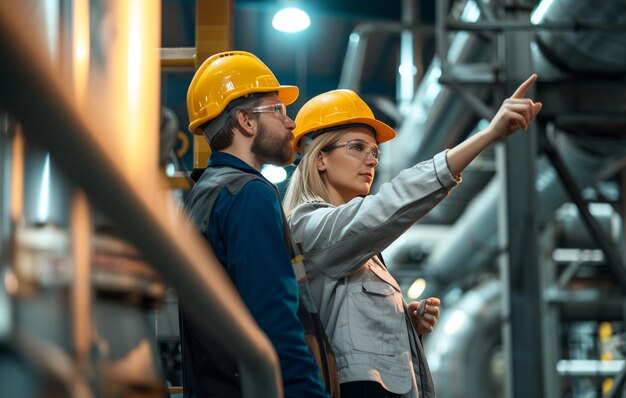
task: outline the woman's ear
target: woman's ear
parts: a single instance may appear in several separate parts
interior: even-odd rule
[[[317,158],[317,168],[318,172],[322,172],[326,170],[326,166],[322,152],[319,152]]]
[[[251,113],[245,111],[239,110],[236,115],[237,123],[240,131],[246,136],[253,136],[256,131],[256,120],[253,118]]]

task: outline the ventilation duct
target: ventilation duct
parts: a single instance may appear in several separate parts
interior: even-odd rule
[[[585,23],[603,24],[603,30],[590,32],[585,30],[563,30],[541,31],[537,37],[537,42],[543,54],[562,70],[579,75],[592,75],[605,77],[609,74],[614,75],[623,75],[626,71],[626,34],[611,28],[611,24],[617,24],[626,22],[626,2],[622,0],[602,1],[604,2],[573,0],[559,0],[555,1],[543,1],[533,16],[533,23],[568,23],[579,24],[581,21]]]
[[[451,147],[466,137],[468,131],[477,120],[476,116],[468,110],[467,104],[463,101],[455,90],[438,82],[441,75],[440,62],[436,57],[427,69],[415,95],[410,111],[398,129],[398,137],[385,145],[390,145],[389,151],[394,153],[394,162],[385,165],[390,171],[388,176],[394,176],[401,170],[421,161],[431,158],[443,148]],[[476,162],[468,167],[465,172],[466,177],[464,183],[456,189],[454,198],[449,198],[426,216],[421,223],[441,223],[452,224],[462,212],[468,202],[465,198],[472,197],[481,190],[493,175],[493,151],[486,151]],[[471,34],[462,31],[454,34],[448,53],[448,62],[453,65],[462,64],[477,64],[489,62],[491,44],[489,36]],[[479,19],[480,11],[473,1],[462,1],[456,3],[451,13],[453,17],[468,22],[475,22]],[[476,86],[468,89],[475,97],[485,100],[490,92],[487,86]]]
[[[593,80],[574,79],[547,58],[539,46],[533,43],[532,54],[534,67],[540,77],[537,90],[544,105],[540,116],[549,120],[558,128],[572,134],[556,134],[554,145],[579,186],[583,188],[610,175],[621,167],[626,154],[626,119],[622,116],[626,100],[626,89],[617,89],[624,81],[615,79]],[[488,149],[465,170],[463,184],[419,223],[455,223],[450,234],[436,246],[427,261],[424,270],[434,282],[444,286],[482,267],[492,265],[499,248],[496,235],[499,186],[497,181],[489,181],[493,175],[493,151]],[[471,129],[471,114],[462,98],[446,87],[440,86],[436,79],[430,77],[438,67],[435,59],[418,90],[412,114],[399,129],[398,148],[405,151],[395,166],[399,170],[431,157],[437,152],[460,141],[462,133]],[[622,1],[595,3],[584,1],[543,1],[537,8],[549,20],[567,21],[584,20],[599,25],[615,21],[615,15],[626,15],[626,3]],[[626,32],[605,30],[595,31],[586,30],[584,43],[579,50],[579,63],[593,66],[595,61],[626,52]],[[558,207],[568,199],[555,171],[546,159],[539,159],[537,170],[537,186],[541,214],[538,221],[546,221]],[[468,59],[479,59],[488,52],[487,46],[459,32],[451,43],[451,49],[462,43],[471,49],[462,52],[473,56]],[[541,36],[542,46],[546,46],[562,37],[572,43],[579,39],[577,32],[550,31]],[[410,251],[415,242],[405,240],[406,248],[398,247],[388,257],[393,265],[395,257],[406,258],[402,251]],[[582,13],[567,17],[557,17],[562,7]],[[613,44],[593,47],[594,37]],[[615,61],[614,71],[621,70],[618,66],[626,61]],[[559,49],[556,53],[565,56],[565,52]]]
[[[500,188],[498,179],[493,179],[483,191],[473,200],[464,213],[455,224],[446,238],[438,243],[425,264],[424,271],[429,279],[429,286],[437,285],[441,288],[481,268],[493,264],[498,252],[497,225],[497,211]],[[562,134],[557,137],[556,148],[580,188],[585,187],[610,175],[623,166],[626,155],[626,136],[620,141],[608,140],[602,143],[595,141],[575,140],[570,136]],[[538,192],[540,206],[539,222],[545,222],[551,217],[558,207],[567,201],[568,197],[554,170],[545,159],[541,159],[538,166],[536,187]]]
[[[543,1],[537,6],[533,22],[586,23],[595,25],[599,29],[577,31],[543,30],[531,46],[532,62],[540,78],[537,87],[537,96],[543,103],[541,127],[554,126],[550,140],[578,186],[584,188],[612,175],[624,167],[626,160],[626,131],[623,110],[626,105],[626,90],[623,79],[626,68],[626,32],[609,28],[611,24],[625,23],[626,17],[626,1],[599,2],[564,0]],[[441,398],[498,396],[490,393],[495,379],[505,377],[489,371],[498,342],[494,336],[500,334],[500,282],[494,281],[469,290],[456,304],[444,309],[439,324],[426,341],[426,350],[438,394]],[[497,233],[500,184],[495,178],[475,197],[461,196],[470,204],[452,226],[446,237],[438,242],[422,268],[428,282],[428,290],[423,296],[441,293],[460,279],[494,264],[499,251]],[[465,109],[453,113],[464,101],[460,98],[451,96],[437,108],[429,108],[428,120],[436,120],[437,116],[429,113],[446,110],[447,124],[459,127],[449,134],[441,127],[419,123],[408,119],[400,132],[406,136],[412,131],[439,131],[446,137],[432,137],[434,145],[428,142],[428,135],[419,136],[419,148],[411,147],[420,158],[405,156],[408,161],[397,168],[404,168],[416,160],[423,160],[456,141],[461,130],[470,130],[467,120],[460,117],[460,113],[470,113]],[[555,171],[544,157],[539,157],[537,165],[538,221],[543,224],[553,218],[556,210],[569,199]],[[563,319],[598,319],[598,301],[583,298],[559,302]],[[604,314],[605,320],[623,319],[624,303],[617,299]],[[415,243],[407,239],[394,255],[404,259]],[[419,88],[420,92],[435,91],[427,85]],[[445,97],[437,97],[429,101],[435,103]],[[471,177],[464,173],[464,185]],[[495,378],[487,381],[485,374]],[[434,84],[424,79],[424,85]],[[456,190],[451,196],[459,196]]]
[[[455,305],[448,308],[443,312],[433,333],[426,338],[425,350],[438,397],[457,397],[472,398],[495,397],[501,396],[502,387],[491,383],[500,378],[491,376],[492,362],[500,337],[499,321],[500,317],[500,290],[498,281],[491,281],[465,294]]]

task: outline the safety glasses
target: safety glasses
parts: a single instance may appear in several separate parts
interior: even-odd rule
[[[361,140],[352,140],[342,143],[338,143],[332,144],[322,149],[323,152],[328,152],[332,150],[340,147],[344,147],[349,155],[363,161],[367,159],[368,154],[378,161],[380,158],[381,152],[379,148],[374,144]]]
[[[286,107],[284,103],[277,103],[275,104],[267,105],[251,108],[250,111],[252,113],[274,113],[278,114],[283,124],[284,124],[287,116],[286,111]]]

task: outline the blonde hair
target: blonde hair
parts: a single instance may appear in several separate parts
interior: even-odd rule
[[[322,149],[337,142],[348,129],[343,129],[322,134],[306,144],[306,138],[303,139],[302,157],[300,162],[291,177],[283,202],[283,208],[288,218],[297,206],[308,201],[323,201],[329,203],[331,202],[330,194],[323,181],[317,167],[317,159]]]

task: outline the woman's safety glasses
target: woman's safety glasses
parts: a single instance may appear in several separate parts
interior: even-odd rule
[[[284,103],[277,103],[275,104],[267,105],[251,108],[250,111],[252,113],[274,113],[278,114],[283,124],[284,124],[287,116],[286,113],[286,107]]]
[[[342,143],[338,143],[332,144],[322,149],[323,152],[328,152],[332,150],[340,147],[344,147],[349,155],[363,161],[367,159],[368,154],[378,161],[380,157],[381,152],[379,148],[374,144],[361,140],[352,140]]]

